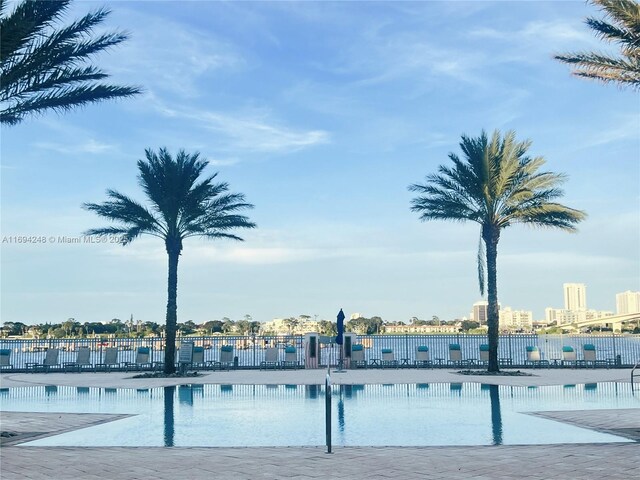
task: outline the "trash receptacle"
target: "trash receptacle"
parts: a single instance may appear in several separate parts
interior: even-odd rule
[[[237,369],[239,364],[238,357],[239,356],[234,356],[233,365],[234,369]]]
[[[615,358],[615,363],[616,367],[621,367],[622,365],[621,359],[621,355],[619,353]]]

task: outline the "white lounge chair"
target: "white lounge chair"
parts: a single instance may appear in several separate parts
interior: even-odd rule
[[[298,358],[296,346],[286,346],[285,349],[285,357],[281,364],[284,369],[288,368],[292,368],[296,369],[301,367],[301,364]]]
[[[76,360],[72,362],[64,362],[63,365],[65,372],[71,370],[76,370],[79,372],[84,368],[92,366],[90,360],[90,354],[91,356],[90,348],[86,346],[83,346],[78,349],[77,353]]]
[[[462,366],[463,362],[461,347],[459,344],[449,344],[449,358],[448,363],[457,366]]]
[[[13,365],[10,363],[10,359],[12,351],[11,349],[0,349],[0,369],[13,369]]]
[[[132,369],[137,370],[147,369],[151,369],[153,365],[150,360],[150,347],[137,347],[135,361],[133,362],[126,361],[121,363],[127,372]]]
[[[381,364],[382,367],[387,367],[398,368],[398,362],[395,358],[394,351],[390,348],[383,348],[381,351],[382,355]]]
[[[219,360],[212,360],[207,362],[208,366],[209,365],[215,370],[216,368],[221,370],[224,369],[229,370],[231,366],[234,363],[233,346],[229,345],[224,345],[220,347]]]
[[[351,350],[351,355],[350,364],[351,368],[367,368],[367,362],[365,358],[364,346],[361,344],[353,344]]]
[[[526,358],[525,365],[530,364],[535,367],[548,366],[549,364],[548,360],[541,360],[541,352],[537,346],[526,346]]]
[[[480,344],[479,347],[479,352],[480,358],[479,363],[483,365],[487,365],[489,362],[489,345],[487,344]]]
[[[416,356],[415,363],[416,367],[430,367],[432,364],[430,357],[429,347],[424,345],[416,347]]]
[[[577,363],[577,354],[572,346],[562,346],[562,363],[563,367],[565,364],[574,365],[574,367]]]
[[[36,362],[27,362],[26,365],[27,369],[32,369],[33,371],[42,370],[43,372],[47,372],[51,369],[60,366],[58,362],[59,354],[59,349],[51,348],[46,351],[45,357],[42,363]]]
[[[118,349],[114,347],[110,347],[105,349],[103,360],[101,363],[96,363],[94,369],[97,371],[101,369],[107,371],[111,369],[114,365],[116,368],[120,366],[118,359]]]
[[[280,366],[279,357],[278,359],[279,354],[278,349],[274,347],[269,347],[265,349],[265,358],[260,364],[260,369],[277,368]]]

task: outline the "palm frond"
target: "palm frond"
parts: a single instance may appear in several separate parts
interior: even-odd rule
[[[12,125],[20,122],[28,115],[41,113],[50,109],[60,112],[91,103],[137,95],[142,91],[139,87],[111,85],[97,82],[109,76],[97,67],[86,64],[94,54],[101,52],[126,40],[127,34],[120,32],[92,35],[94,29],[100,26],[109,14],[109,10],[98,9],[63,27],[57,26],[67,9],[69,1],[40,1],[24,0],[10,13],[2,12],[0,23],[0,103],[0,123]]]
[[[588,18],[586,22],[599,38],[606,42],[618,44],[620,48],[619,56],[614,56],[592,52],[582,52],[558,55],[553,56],[558,60],[574,67],[573,74],[580,77],[598,80],[604,83],[612,82],[624,86],[629,86],[634,89],[640,89],[640,3],[635,0],[592,0],[593,4],[599,6],[605,15],[605,19]]]

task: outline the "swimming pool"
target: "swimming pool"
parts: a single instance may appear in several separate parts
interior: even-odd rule
[[[143,389],[117,389],[50,386],[0,389],[0,410],[8,411],[133,414],[127,418],[25,443],[24,446],[307,446],[324,444],[324,385],[206,385],[190,384],[181,386]],[[527,414],[534,411],[622,408],[640,408],[640,398],[633,395],[630,385],[610,383],[540,387],[501,387],[470,383],[445,384],[334,385],[332,395],[333,423],[333,444],[349,446],[392,446],[537,444],[630,441],[623,438],[549,420]]]

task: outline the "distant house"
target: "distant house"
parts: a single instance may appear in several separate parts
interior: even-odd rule
[[[422,334],[445,333],[458,333],[461,327],[461,323],[457,323],[453,324],[431,325],[409,325],[405,324],[393,325],[385,325],[384,328],[385,333],[402,334]]]

